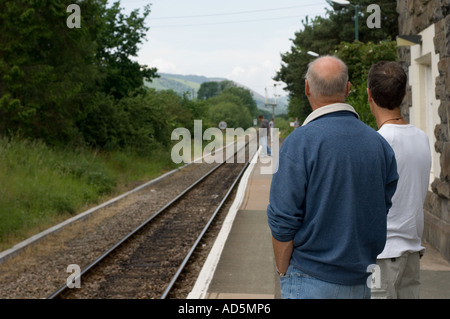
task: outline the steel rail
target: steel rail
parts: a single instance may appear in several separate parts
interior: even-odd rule
[[[243,168],[238,175],[238,176],[228,190],[226,194],[222,200],[219,204],[215,211],[193,245],[175,274],[167,287],[160,298],[165,300],[172,289],[182,271],[183,271],[191,256],[197,247],[202,238],[209,228],[209,227],[214,220],[216,216],[225,203],[235,186],[242,176],[248,166],[250,162],[250,158],[245,164]]]
[[[83,269],[81,272],[72,278],[72,282],[75,283],[79,279],[86,274],[114,251],[138,232],[150,222],[171,206],[176,202],[220,167],[226,163],[228,159],[213,168],[179,194],[168,203],[143,222],[109,249]],[[47,299],[55,299],[60,296],[64,292],[69,289],[67,282],[57,290],[47,297]],[[235,152],[228,158],[234,157],[234,155],[238,153],[240,149]],[[244,146],[244,149],[249,143],[248,141]],[[248,161],[245,165],[245,168],[248,164]],[[196,241],[195,245],[199,244]],[[182,262],[187,264],[187,259],[186,262]],[[239,175],[243,174],[241,172]]]

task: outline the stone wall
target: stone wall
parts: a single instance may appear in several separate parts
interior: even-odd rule
[[[397,0],[397,11],[399,15],[399,35],[416,35],[431,25],[435,27],[434,45],[436,54],[439,54],[439,61],[438,65],[439,75],[435,80],[435,94],[440,103],[438,111],[441,122],[436,124],[435,133],[437,141],[434,145],[436,152],[440,153],[441,175],[431,183],[432,191],[428,192],[424,207],[425,219],[425,226],[423,239],[438,249],[443,257],[450,261],[450,133],[450,27],[450,0]],[[399,61],[407,72],[411,62],[410,48],[402,47],[398,49]],[[402,113],[405,118],[409,119],[409,109],[412,105],[411,88],[408,88],[406,97],[402,105]]]

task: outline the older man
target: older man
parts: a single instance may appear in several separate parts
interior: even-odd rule
[[[377,255],[383,250],[386,239],[386,220],[398,179],[395,156],[391,147],[378,133],[361,122],[352,106],[344,103],[350,89],[347,66],[338,58],[326,56],[315,60],[309,66],[305,82],[305,92],[313,111],[299,128],[289,135],[280,149],[279,168],[273,177],[270,195],[270,203],[267,208],[268,220],[272,235],[277,270],[280,275],[282,298],[370,298],[370,288],[367,284],[368,272],[376,263]]]

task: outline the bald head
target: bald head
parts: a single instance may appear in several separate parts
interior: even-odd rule
[[[329,56],[324,56],[318,58],[309,64],[307,73],[305,77],[307,81],[309,92],[307,92],[317,99],[324,99],[328,100],[331,98],[345,99],[348,93],[348,69],[344,62],[337,57]]]

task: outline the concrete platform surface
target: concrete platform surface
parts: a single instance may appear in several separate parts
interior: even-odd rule
[[[279,278],[276,274],[271,239],[271,234],[267,222],[266,208],[269,202],[269,197],[272,175],[262,173],[262,163],[258,161],[250,166],[242,178],[235,200],[234,207],[231,208],[220,234],[192,292],[187,298],[204,299],[269,299],[280,298]],[[426,252],[421,261],[421,299],[450,299],[450,263],[444,259],[436,249],[425,243]]]

